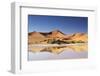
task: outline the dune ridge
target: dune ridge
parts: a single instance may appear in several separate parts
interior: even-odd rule
[[[72,43],[87,43],[88,41],[88,34],[86,33],[77,33],[69,34],[65,34],[62,32],[58,30],[54,30],[50,32],[39,32],[33,31],[35,32],[29,32],[28,35],[28,44],[61,44],[59,43],[63,44],[64,42],[64,44],[67,43],[65,44],[69,43],[67,44]]]

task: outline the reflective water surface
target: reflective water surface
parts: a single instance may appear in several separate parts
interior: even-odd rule
[[[88,51],[87,44],[82,44],[80,45],[70,45],[56,46],[35,46],[29,45],[28,50],[28,59],[29,61],[36,60],[43,60],[58,59],[72,59],[83,58],[87,58],[88,56]]]

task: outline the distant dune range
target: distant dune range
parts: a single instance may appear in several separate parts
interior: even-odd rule
[[[87,33],[79,33],[69,34],[65,34],[62,32],[58,30],[53,30],[55,31],[47,32],[35,32],[35,31],[33,32],[29,32],[28,35],[28,44],[62,44],[65,43],[63,44],[77,43],[87,43],[88,41],[88,37]]]

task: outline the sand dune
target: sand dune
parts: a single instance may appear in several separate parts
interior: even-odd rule
[[[32,32],[28,33],[28,43],[31,44],[44,44],[55,43],[59,43],[57,42],[62,43],[68,43],[69,41],[69,43],[73,41],[74,41],[74,43],[78,41],[83,42],[88,42],[88,35],[85,33],[79,33],[69,34],[65,34],[58,30],[53,30],[55,31],[47,32]],[[58,40],[60,41],[57,41]]]
[[[71,36],[71,40],[76,40],[77,41],[81,40],[82,41],[87,42],[88,38],[88,35],[84,33],[76,33]]]

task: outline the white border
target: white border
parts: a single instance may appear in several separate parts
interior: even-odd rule
[[[96,10],[92,8],[91,10],[91,8],[75,7],[68,6],[68,8],[61,8],[45,7],[33,6],[33,4],[17,3],[12,3],[12,67],[11,71],[14,73],[31,72],[42,72],[57,70],[66,70],[72,68],[72,69],[77,68],[88,68],[88,69],[95,66],[95,51],[94,51],[95,49],[93,44],[95,43],[95,14]],[[77,59],[73,60],[75,59],[69,60],[55,60],[39,61],[33,61],[28,62],[27,59],[27,33],[28,31],[27,26],[27,15],[29,14],[46,15],[59,15],[63,16],[61,15],[68,16],[82,16],[90,18],[88,19],[89,21],[88,26],[89,24],[88,28],[89,44],[88,42],[89,46],[89,48],[88,46],[89,52],[88,59]]]

